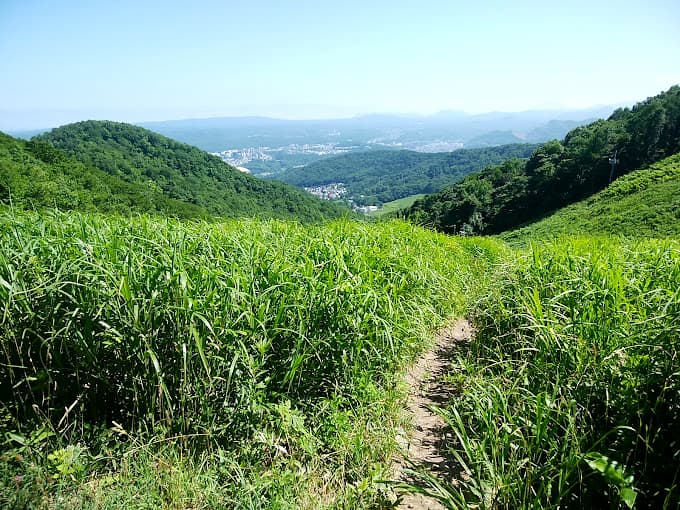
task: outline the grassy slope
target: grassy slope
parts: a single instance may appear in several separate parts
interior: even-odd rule
[[[638,500],[640,508],[677,507],[680,497],[672,482],[680,473],[673,442],[680,432],[677,328],[680,315],[680,247],[673,241],[570,240],[539,246],[511,257],[498,240],[444,237],[400,222],[365,224],[343,221],[312,227],[274,221],[239,221],[211,224],[140,218],[126,221],[94,215],[15,213],[3,210],[0,219],[0,364],[0,424],[4,432],[0,462],[0,507],[171,508],[369,508],[385,504],[383,485],[397,429],[406,425],[399,419],[401,371],[445,316],[473,309],[479,335],[454,358],[449,379],[461,392],[442,413],[455,433],[447,437],[461,464],[451,466],[459,484],[439,494],[454,508],[485,507],[518,508],[603,508]]]
[[[291,186],[275,182],[267,182],[242,173],[218,158],[196,148],[170,139],[139,127],[127,124],[105,121],[86,121],[60,127],[35,138],[50,143],[70,156],[84,163],[130,183],[146,186],[163,193],[167,197],[201,207],[212,215],[227,217],[257,216],[310,221],[342,217],[350,212],[345,208],[316,198]]]
[[[368,214],[369,216],[378,217],[383,216],[387,214],[393,213],[400,210],[411,206],[415,201],[424,197],[424,194],[417,194],[402,198],[383,204],[381,208],[378,210]]]
[[[274,221],[236,221],[210,224],[148,218],[118,219],[94,215],[19,213],[0,211],[0,364],[0,424],[4,430],[0,471],[0,507],[85,507],[318,508],[325,504],[364,509],[380,502],[383,492],[376,480],[386,477],[399,419],[401,367],[422,348],[433,328],[453,312],[461,313],[485,266],[503,251],[499,242],[448,238],[398,221],[373,225],[344,221],[314,227]]]
[[[452,428],[450,445],[460,462],[454,473],[464,469],[468,475],[456,477],[462,482],[441,494],[455,508],[631,508],[636,499],[635,509],[678,508],[680,497],[677,481],[680,474],[677,440],[680,430],[680,367],[677,329],[680,324],[680,244],[674,240],[638,240],[633,242],[607,238],[574,238],[536,244],[499,270],[495,283],[475,308],[476,337],[454,362],[451,381],[458,386],[460,398],[455,398],[442,413]]]
[[[605,190],[585,200],[562,209],[547,218],[520,229],[503,234],[500,237],[509,241],[523,241],[567,234],[576,235],[621,235],[629,237],[663,237],[680,235],[680,153],[617,179]]]

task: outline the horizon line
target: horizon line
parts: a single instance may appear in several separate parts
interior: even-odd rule
[[[628,101],[608,104],[598,104],[582,107],[572,107],[559,105],[513,110],[500,110],[468,111],[460,109],[442,109],[431,113],[395,111],[376,111],[358,112],[346,115],[330,116],[313,116],[305,117],[282,115],[253,114],[237,115],[216,115],[210,116],[194,115],[180,115],[150,120],[119,120],[121,118],[92,116],[75,120],[47,125],[41,125],[37,124],[32,127],[8,128],[0,129],[0,131],[17,133],[41,130],[48,130],[74,123],[92,120],[119,122],[136,125],[194,121],[220,120],[256,119],[289,122],[317,122],[359,119],[367,117],[379,117],[410,118],[424,119],[440,115],[451,114],[463,117],[472,117],[497,114],[557,113],[582,112],[598,109],[609,108],[613,110],[623,107],[628,107],[640,101]],[[77,112],[81,109],[56,109],[0,109],[0,114],[7,113],[20,114],[24,112],[60,112],[64,114]],[[151,113],[148,117],[154,117]]]

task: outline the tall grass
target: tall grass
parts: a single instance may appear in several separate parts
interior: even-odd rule
[[[454,311],[461,311],[476,271],[500,248],[491,241],[484,247],[455,241],[400,222],[372,225],[343,221],[315,227],[272,221],[247,220],[213,224],[180,222],[142,217],[130,220],[78,214],[3,212],[0,217],[0,398],[8,445],[27,444],[43,429],[67,445],[83,444],[92,449],[103,431],[113,428],[119,437],[179,438],[187,452],[200,448],[240,452],[257,464],[281,456],[326,456],[348,471],[344,481],[354,482],[351,466],[377,455],[372,445],[362,445],[360,409],[381,417],[382,389],[394,386],[394,373],[420,350],[433,329]],[[351,458],[335,457],[339,441],[353,441]],[[252,444],[268,445],[268,455],[247,447]]]
[[[451,506],[480,505],[485,508],[676,508],[680,502],[680,368],[678,336],[680,329],[680,247],[674,242],[647,241],[625,245],[610,239],[564,240],[545,245],[537,245],[501,272],[497,286],[476,306],[478,335],[458,367],[462,396],[441,412],[454,430],[453,450],[458,460],[462,485],[449,491]]]
[[[459,385],[459,395],[441,413],[453,430],[451,445],[459,484],[451,488],[435,481],[441,500],[453,507],[514,508],[674,508],[680,504],[680,390],[678,348],[680,318],[680,247],[673,241],[626,242],[609,239],[563,239],[512,257],[496,240],[449,238],[399,222],[368,224],[340,221],[321,226],[249,220],[210,224],[147,218],[120,219],[78,214],[2,212],[0,216],[0,424],[4,433],[0,463],[0,507],[128,506],[269,508],[370,507],[384,503],[378,481],[384,479],[399,417],[398,374],[445,318],[473,303],[478,335],[453,365],[451,381]]]

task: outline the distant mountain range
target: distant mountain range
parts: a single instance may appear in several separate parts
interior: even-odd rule
[[[515,140],[503,139],[501,144],[520,141],[539,142],[562,137],[573,127],[587,123],[595,119],[610,116],[614,106],[602,106],[588,109],[574,110],[541,110],[512,113],[498,112],[479,114],[469,114],[462,112],[442,112],[432,115],[373,114],[341,119],[317,120],[286,120],[263,117],[234,117],[176,120],[156,122],[144,122],[140,125],[169,137],[191,144],[210,152],[216,152],[231,148],[256,147],[280,147],[292,144],[333,144],[341,146],[370,148],[389,147],[417,150],[434,142],[459,142],[462,146],[478,146],[501,145],[482,138],[490,133],[499,132],[512,132],[520,134]]]
[[[596,120],[596,118],[581,120],[560,120],[554,119],[538,126],[525,133],[523,132],[507,130],[497,130],[476,136],[466,142],[465,146],[470,148],[481,147],[487,147],[519,143],[542,143],[550,140],[561,139],[571,130],[581,126],[586,125]]]
[[[489,147],[518,143],[540,143],[550,140],[563,138],[569,130],[598,118],[607,117],[613,110],[613,106],[602,106],[594,108],[577,110],[540,110],[511,113],[501,112],[473,114],[457,111],[444,111],[432,115],[372,114],[348,118],[317,120],[290,120],[262,117],[223,117],[144,122],[137,124],[173,139],[189,144],[218,155],[232,166],[244,168],[254,175],[273,176],[340,154],[378,150],[408,150],[431,153],[449,152],[463,148]],[[13,136],[28,139],[46,130],[10,131]]]

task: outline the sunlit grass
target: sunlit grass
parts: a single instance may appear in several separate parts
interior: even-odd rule
[[[680,389],[678,351],[680,321],[680,247],[676,242],[648,241],[626,244],[604,239],[564,239],[548,245],[537,245],[499,272],[496,285],[476,306],[478,333],[466,357],[460,360],[455,372],[462,396],[440,411],[453,430],[452,453],[457,457],[461,485],[447,488],[451,508],[477,504],[484,508],[611,508],[633,506],[635,500],[638,508],[676,508],[680,500],[679,486]]]
[[[3,441],[0,469],[0,507],[107,508],[365,508],[391,504],[389,489],[381,482],[389,477],[396,430],[404,427],[402,372],[446,318],[470,311],[478,329],[477,337],[452,363],[449,381],[457,386],[456,398],[439,411],[450,427],[455,486],[424,475],[424,483],[451,508],[559,508],[674,507],[678,504],[680,413],[678,350],[680,323],[680,249],[676,241],[622,241],[609,238],[562,239],[514,254],[493,239],[445,237],[398,221],[376,224],[340,221],[321,226],[250,220],[209,224],[147,218],[119,219],[77,214],[4,212],[0,220],[0,383]]]
[[[113,475],[114,494],[126,496],[121,457],[148,473],[158,446],[169,446],[161,462],[178,455],[190,473],[198,461],[194,452],[206,452],[210,459],[185,490],[201,492],[204,482],[222,487],[243,470],[236,500],[256,486],[260,505],[291,499],[293,506],[317,493],[316,504],[338,500],[360,507],[379,497],[373,481],[381,479],[395,445],[392,431],[399,412],[396,373],[423,348],[433,331],[453,312],[461,313],[475,283],[474,277],[501,249],[498,242],[484,245],[450,239],[401,222],[372,225],[347,221],[304,227],[294,223],[248,220],[209,224],[147,218],[119,219],[91,215],[3,212],[0,221],[0,290],[1,397],[6,450],[23,459],[3,466],[3,496],[36,493],[27,473],[37,470],[36,479],[50,478],[51,498],[58,484],[66,484],[68,497],[83,497],[84,491]],[[231,467],[219,472],[213,461],[219,457]],[[268,491],[260,487],[261,480],[271,480]],[[80,488],[68,494],[69,480]],[[161,506],[176,500],[168,495]]]
[[[545,218],[519,229],[501,234],[502,239],[515,244],[526,244],[533,239],[542,239],[563,235],[597,235],[624,236],[634,239],[653,237],[677,237],[680,233],[680,159],[680,154],[676,154],[644,168],[623,176],[616,180],[606,189],[582,201],[559,210]]]

